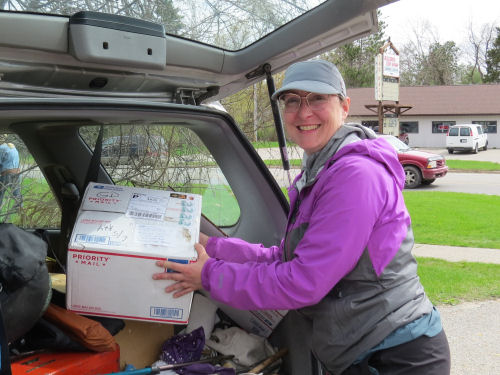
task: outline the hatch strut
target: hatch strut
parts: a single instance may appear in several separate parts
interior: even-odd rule
[[[277,100],[273,100],[272,96],[275,90],[274,80],[271,73],[271,65],[267,63],[262,66],[266,75],[267,86],[275,125],[278,141],[282,162],[284,169],[287,173],[289,185],[290,187],[292,183],[290,172],[290,164],[288,156],[286,142],[283,125],[278,106]]]

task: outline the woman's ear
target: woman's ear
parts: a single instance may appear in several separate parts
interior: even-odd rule
[[[349,112],[350,104],[350,99],[349,97],[345,97],[344,100],[342,100],[340,104],[341,104],[343,111],[343,119],[344,121],[347,117]]]

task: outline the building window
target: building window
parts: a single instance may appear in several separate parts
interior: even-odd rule
[[[482,125],[483,131],[486,133],[497,133],[497,121],[472,121],[473,124],[478,124]]]
[[[432,121],[432,133],[436,133],[445,134],[448,132],[449,127],[455,125],[456,123],[456,121]]]
[[[418,128],[418,121],[403,121],[401,122],[400,123],[400,131],[404,133],[419,133]]]

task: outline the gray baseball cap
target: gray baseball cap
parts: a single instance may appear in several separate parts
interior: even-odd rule
[[[325,60],[319,59],[294,63],[286,70],[282,87],[272,95],[272,99],[276,99],[284,92],[292,90],[298,90],[324,94],[338,94],[345,98],[346,92],[345,84],[341,74],[334,64]]]

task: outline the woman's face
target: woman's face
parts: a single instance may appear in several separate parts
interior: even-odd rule
[[[309,155],[322,149],[344,122],[347,116],[350,104],[350,98],[345,98],[342,102],[337,95],[329,95],[328,100],[325,104],[312,110],[303,97],[297,112],[283,112],[287,135],[289,138],[303,149]],[[305,97],[309,92],[293,90],[289,92],[295,94]]]

